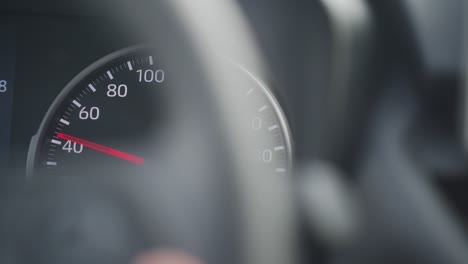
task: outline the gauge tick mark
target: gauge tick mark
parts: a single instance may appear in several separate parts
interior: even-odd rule
[[[71,101],[73,102],[73,104],[79,108],[81,107],[81,104],[76,100]]]
[[[91,84],[88,85],[89,89],[93,92],[96,92],[96,88]]]
[[[107,74],[111,81],[112,80],[114,79],[114,78],[111,72],[109,71],[107,71]]]
[[[70,122],[64,119],[60,119],[59,121],[63,124],[68,125],[66,126],[70,125]]]
[[[280,127],[277,125],[273,125],[269,127],[268,130],[271,131],[275,129],[278,129]]]

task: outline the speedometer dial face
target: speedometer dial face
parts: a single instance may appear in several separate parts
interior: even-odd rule
[[[177,132],[177,126],[173,120],[183,112],[184,105],[167,98],[172,80],[176,75],[166,68],[157,56],[145,49],[136,47],[122,50],[105,57],[88,67],[69,83],[59,95],[45,116],[37,134],[32,138],[28,163],[29,175],[45,173],[50,175],[67,176],[72,168],[92,173],[94,168],[91,164],[96,163],[105,164],[104,168],[111,168],[116,171],[137,173],[149,165],[154,166],[161,157],[160,153],[165,151],[167,138]],[[291,147],[288,128],[283,113],[271,91],[256,77],[241,67],[232,64],[233,71],[238,71],[240,76],[248,81],[248,85],[241,85],[235,93],[241,109],[248,109],[242,117],[244,129],[251,137],[254,143],[249,156],[252,163],[270,173],[286,174],[291,166]],[[186,119],[194,121],[193,117]]]

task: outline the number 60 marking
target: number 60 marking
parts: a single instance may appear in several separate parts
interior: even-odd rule
[[[79,118],[82,120],[86,120],[88,119],[95,120],[99,119],[100,113],[100,111],[98,107],[91,107],[88,112],[88,110],[86,110],[86,107],[84,107],[80,110],[79,114]]]

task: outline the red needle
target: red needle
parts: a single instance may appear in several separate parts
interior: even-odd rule
[[[124,152],[115,149],[102,145],[76,137],[67,134],[61,133],[57,133],[57,138],[65,140],[70,140],[70,141],[75,143],[80,144],[90,149],[92,149],[105,154],[125,160],[129,161],[129,162],[141,165],[144,164],[144,159],[140,157]]]

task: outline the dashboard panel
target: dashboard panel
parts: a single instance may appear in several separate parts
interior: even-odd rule
[[[125,264],[138,254],[169,245],[218,263],[468,263],[466,236],[468,208],[466,201],[467,176],[466,89],[463,20],[465,5],[461,0],[437,1],[398,0],[392,1],[342,0],[239,0],[235,1],[147,0],[86,1],[64,0],[6,0],[0,6],[0,208],[4,217],[0,217],[0,263],[17,254],[20,263],[69,263],[68,259],[49,260],[72,249],[78,263],[121,263],[97,260],[123,256]],[[246,57],[211,56],[224,48],[223,36],[236,48],[251,40]],[[111,249],[109,254],[89,255],[90,240]],[[252,258],[250,262],[236,261],[241,252]],[[150,9],[154,3],[180,10]],[[210,30],[196,30],[199,21]],[[165,39],[180,34],[182,40]],[[153,43],[168,43],[163,49]],[[226,4],[234,8],[219,8]]]

